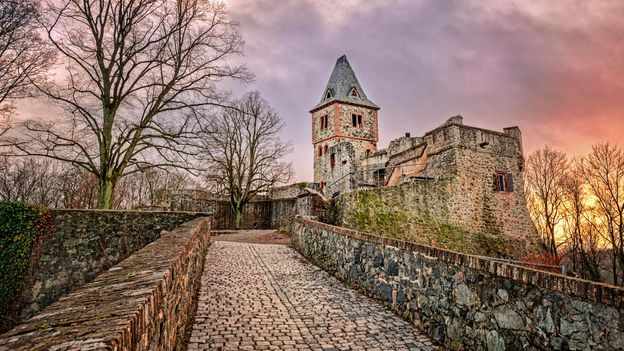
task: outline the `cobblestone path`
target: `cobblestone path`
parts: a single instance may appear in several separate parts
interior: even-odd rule
[[[284,245],[264,245],[218,241],[213,243],[208,253],[203,276],[198,308],[189,344],[188,350],[410,350],[435,350],[430,340],[411,325],[373,301],[348,288],[319,268],[306,262],[296,251]]]

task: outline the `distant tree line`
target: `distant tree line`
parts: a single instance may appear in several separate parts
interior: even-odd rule
[[[613,283],[615,285],[624,285],[624,154],[620,146],[610,143],[602,143],[593,146],[591,152],[585,156],[570,158],[564,153],[547,146],[529,156],[526,163],[526,178],[528,205],[534,223],[552,260],[569,263],[572,270],[582,278]]]
[[[23,202],[58,208],[67,208],[90,209],[97,208],[98,191],[98,180],[91,174],[75,167],[70,167],[60,162],[43,158],[18,158],[0,157],[0,201],[10,201]],[[196,178],[183,171],[174,169],[168,171],[154,169],[125,177],[119,182],[115,195],[112,199],[112,208],[119,209],[144,209],[158,207],[161,192],[165,189],[173,192],[201,186]]]

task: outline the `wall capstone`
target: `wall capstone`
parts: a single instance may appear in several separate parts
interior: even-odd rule
[[[193,309],[193,302],[202,272],[205,255],[210,239],[210,219],[198,218],[182,225],[158,239],[75,291],[63,297],[32,318],[8,332],[0,336],[0,350],[167,350],[180,349]]]

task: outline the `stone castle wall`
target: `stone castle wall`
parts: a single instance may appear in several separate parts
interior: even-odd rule
[[[467,229],[474,232],[485,232],[494,235],[502,235],[521,239],[530,238],[537,239],[537,234],[530,218],[525,200],[523,171],[524,163],[521,147],[520,140],[507,134],[491,132],[475,128],[461,128],[462,147],[456,150],[457,175],[454,182],[454,200],[450,203],[451,209],[455,217],[464,224]],[[494,190],[494,174],[501,171],[508,172],[512,177],[512,191],[504,192]]]
[[[479,212],[473,213],[462,210],[463,206],[471,208],[480,204],[463,205],[465,201],[473,201],[464,194],[457,179],[438,179],[415,180],[395,186],[370,189],[362,189],[342,194],[335,199],[333,204],[337,224],[344,227],[366,232],[372,232],[389,237],[402,239],[462,252],[482,255],[520,259],[527,259],[540,253],[541,249],[535,235],[514,235],[520,229],[506,224],[505,220],[521,220],[517,219],[506,219],[507,212],[497,213]],[[493,193],[492,197],[499,196]]]
[[[195,309],[195,302],[207,247],[210,242],[210,220],[203,218],[198,218],[180,226],[151,243],[80,288],[49,306],[40,313],[7,333],[0,335],[0,350],[183,350],[185,336]]]
[[[463,125],[461,116],[452,118],[443,125],[420,138],[402,137],[391,143],[392,148],[387,149],[387,161],[385,165],[385,184],[380,184],[370,189],[380,165],[372,167],[367,158],[360,164],[347,170],[356,174],[355,181],[338,183],[327,188],[333,194],[340,194],[335,202],[339,216],[338,224],[355,229],[375,232],[470,253],[506,257],[521,258],[539,254],[538,237],[529,215],[524,194],[523,173],[524,161],[522,151],[521,135],[518,128],[508,128],[502,133]],[[497,173],[504,174],[509,183],[506,192],[494,187]],[[334,177],[345,176],[339,168]]]
[[[267,196],[259,196],[247,204],[243,211],[243,221],[240,229],[281,229],[287,227],[294,216],[297,208],[296,204],[297,198],[295,197],[301,190],[297,184],[278,188]],[[213,216],[212,230],[230,230],[235,228],[235,216],[229,200],[224,198],[219,198],[201,191],[186,191],[173,194],[165,192],[160,193],[159,202],[162,210],[173,211],[198,212]]]
[[[163,230],[171,230],[186,222],[203,215],[198,213],[176,212],[152,212],[101,210],[72,210],[54,209],[52,213],[55,227],[54,234],[43,242],[37,256],[33,258],[32,275],[21,299],[24,305],[21,314],[21,320],[28,318],[60,298],[86,283],[91,281],[98,275],[160,237]]]
[[[298,218],[292,238],[293,246],[306,257],[346,283],[357,288],[365,294],[379,300],[451,350],[624,350],[624,289],[536,270],[389,238],[376,236]]]

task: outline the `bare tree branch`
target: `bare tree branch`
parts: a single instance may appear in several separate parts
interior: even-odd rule
[[[197,152],[195,142],[199,128],[197,115],[205,108],[223,104],[227,95],[217,88],[219,81],[228,78],[248,81],[251,77],[244,67],[228,65],[228,59],[242,54],[243,43],[236,24],[229,21],[224,5],[204,0],[132,0],[63,0],[50,2],[42,22],[49,40],[60,54],[66,73],[65,83],[56,85],[37,83],[36,88],[43,94],[64,107],[70,117],[63,124],[43,125],[31,121],[22,125],[24,138],[11,140],[16,154],[44,156],[73,164],[93,174],[99,180],[98,208],[111,208],[113,192],[119,180],[125,175],[137,173],[149,168],[186,167]]]
[[[208,173],[205,179],[214,191],[218,191],[229,196],[233,210],[236,215],[236,227],[240,228],[243,210],[246,204],[256,195],[264,193],[277,184],[288,182],[292,175],[292,166],[281,159],[291,150],[290,144],[284,142],[280,139],[279,134],[283,125],[280,117],[256,91],[248,94],[233,104],[234,108],[221,109],[221,113],[212,118],[212,122],[204,132],[203,146],[202,151],[208,165]]]
[[[563,190],[563,183],[567,176],[569,168],[569,164],[565,154],[547,146],[542,149],[535,152],[527,158],[527,169],[525,173],[527,188],[528,205],[531,209],[532,218],[550,254],[555,258],[558,256],[558,248],[561,244],[563,240],[558,240],[556,229],[564,217],[563,208],[565,198]]]
[[[32,93],[29,89],[31,81],[41,82],[45,79],[45,75],[53,60],[53,52],[41,38],[37,32],[36,21],[39,2],[34,0],[0,0],[0,111],[2,111],[5,103],[16,98],[28,96]],[[7,110],[5,105],[3,113],[7,114]]]

